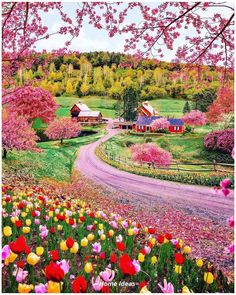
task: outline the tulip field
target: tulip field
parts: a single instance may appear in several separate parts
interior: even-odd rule
[[[3,199],[2,204],[3,208],[2,269],[3,277],[2,286],[3,292],[37,293],[98,292],[106,293],[113,292],[157,292],[162,293],[185,292],[233,292],[233,284],[206,259],[194,259],[190,257],[191,247],[182,240],[168,232],[159,234],[152,226],[143,224],[122,218],[119,214],[93,209],[84,200],[52,194],[38,186],[20,190],[7,185],[2,185]]]

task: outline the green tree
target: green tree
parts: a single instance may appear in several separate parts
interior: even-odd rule
[[[70,80],[68,80],[66,86],[66,92],[68,95],[72,95],[74,92],[73,86]]]
[[[123,95],[123,109],[124,117],[125,121],[132,121],[136,118],[138,105],[138,92],[136,88],[132,85],[125,87],[125,89]]]
[[[197,109],[201,111],[202,112],[207,112],[208,110],[208,108],[213,102],[216,98],[217,96],[215,90],[210,88],[211,89],[205,89],[193,95],[193,100],[195,109]]]
[[[184,106],[183,111],[184,115],[186,113],[189,113],[191,110],[190,106],[188,101],[187,101]]]

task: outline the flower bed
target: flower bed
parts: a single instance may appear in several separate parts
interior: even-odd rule
[[[195,292],[233,292],[233,283],[229,283],[225,277],[204,259],[190,259],[191,248],[179,239],[174,239],[171,234],[159,235],[154,228],[145,226],[130,220],[123,219],[117,214],[100,211],[94,211],[82,200],[52,195],[36,186],[24,191],[13,190],[9,187],[3,185],[3,245],[2,258],[4,262],[3,267],[3,292],[19,292],[24,293],[35,292],[39,293],[54,292],[144,292],[148,290],[152,292],[179,292],[191,290]]]
[[[121,170],[140,175],[145,176],[166,180],[178,182],[198,185],[213,186],[217,186],[223,178],[231,178],[231,187],[234,188],[234,177],[230,174],[217,172],[217,173],[212,172],[212,173],[205,175],[201,173],[197,173],[193,172],[190,173],[173,171],[169,171],[158,169],[148,169],[140,167],[128,166],[110,159],[102,152],[100,146],[96,150],[96,155],[102,160],[108,164]]]

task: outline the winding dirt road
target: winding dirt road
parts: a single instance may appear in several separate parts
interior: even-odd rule
[[[100,184],[109,186],[117,190],[123,191],[133,196],[133,200],[137,207],[142,206],[143,203],[153,206],[158,203],[163,202],[170,204],[175,207],[185,210],[186,212],[207,217],[213,220],[225,223],[225,218],[233,214],[233,208],[234,204],[233,197],[233,191],[230,197],[227,198],[213,194],[210,188],[201,186],[189,185],[156,179],[137,175],[116,169],[100,160],[95,154],[95,148],[102,142],[117,134],[122,131],[116,129],[112,129],[112,120],[109,120],[107,128],[108,133],[99,140],[81,148],[76,163],[77,169],[85,176]]]

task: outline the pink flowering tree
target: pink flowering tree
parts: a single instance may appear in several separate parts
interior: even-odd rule
[[[40,118],[43,121],[47,123],[53,120],[55,116],[55,112],[59,106],[57,104],[52,96],[48,91],[38,87],[35,88],[31,86],[26,86],[22,87],[15,88],[14,92],[10,92],[4,96],[4,100],[8,105],[10,112],[14,112],[18,116],[24,116],[30,122],[36,118]]]
[[[77,121],[71,119],[69,118],[63,117],[61,118],[55,119],[55,120],[50,123],[49,123],[48,127],[45,132],[49,139],[58,140],[62,141],[61,142],[61,144],[63,143],[63,139],[67,139],[71,138],[76,137],[80,134],[81,130],[81,128]]]
[[[3,158],[6,158],[8,149],[9,150],[13,150],[11,149],[20,150],[36,150],[36,142],[38,139],[38,137],[27,121],[24,117],[18,117],[14,114],[10,114],[6,112],[3,113],[2,124],[2,140],[3,154]]]
[[[190,125],[192,128],[196,126],[202,126],[206,124],[207,122],[206,115],[202,112],[198,110],[193,110],[185,115],[182,119],[186,125]]]
[[[165,118],[161,118],[154,120],[151,125],[151,128],[155,131],[165,130],[169,128],[170,124],[168,120]]]
[[[153,166],[162,167],[169,167],[172,161],[172,157],[171,153],[168,152],[152,143],[146,143],[142,144],[136,144],[131,146],[132,160],[132,161],[140,163],[144,163],[153,164]]]

